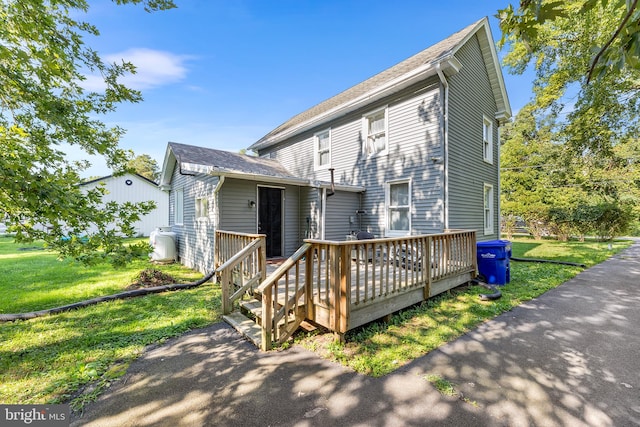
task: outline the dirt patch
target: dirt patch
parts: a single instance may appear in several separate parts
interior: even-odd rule
[[[141,271],[137,277],[136,276],[136,281],[127,287],[127,290],[145,288],[167,285],[177,283],[177,279],[170,275],[161,271],[154,269],[146,269]]]

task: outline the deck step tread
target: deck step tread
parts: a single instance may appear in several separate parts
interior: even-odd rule
[[[224,321],[226,322],[251,341],[255,345],[259,348],[262,348],[262,331],[261,327],[238,311],[222,316]]]
[[[262,319],[262,302],[256,299],[253,299],[249,300],[245,300],[240,302],[240,306],[245,310],[251,313],[258,318]]]

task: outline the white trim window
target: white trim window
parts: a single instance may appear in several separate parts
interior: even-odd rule
[[[483,200],[484,210],[483,208],[484,216],[484,235],[493,234],[494,230],[494,189],[492,185],[488,184],[484,184],[484,191]]]
[[[487,116],[483,116],[483,158],[485,162],[493,164],[493,124],[491,120]]]
[[[374,111],[363,116],[363,153],[367,156],[383,155],[388,153],[388,119],[387,106]]]
[[[182,225],[183,223],[184,196],[183,189],[175,189],[174,222],[177,225]]]
[[[388,182],[386,189],[386,199],[387,227],[386,236],[404,236],[410,234],[411,230],[411,184],[410,180]]]
[[[326,169],[331,167],[331,131],[332,130],[328,129],[314,134],[314,156],[315,160],[314,162],[316,170]]]
[[[196,218],[199,219],[204,219],[208,218],[208,199],[205,197],[199,197],[195,199],[195,206]]]

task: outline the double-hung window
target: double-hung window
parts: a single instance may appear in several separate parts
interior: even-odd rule
[[[483,157],[484,161],[493,164],[493,126],[492,122],[488,117],[484,116],[483,119]]]
[[[174,213],[174,224],[179,225],[183,225],[183,191],[184,190],[180,189],[175,190]]]
[[[483,195],[484,203],[484,234],[492,234],[494,231],[494,190],[492,185],[488,184],[484,184],[484,197]]]
[[[367,156],[371,156],[385,154],[388,152],[388,127],[387,108],[385,107],[368,114],[363,117],[363,153]]]
[[[329,129],[319,132],[314,135],[315,165],[315,170],[330,168],[331,166],[331,133]]]
[[[409,234],[411,230],[411,182],[407,180],[405,181],[394,181],[387,184],[386,198],[387,214],[387,236],[400,236]]]
[[[195,199],[195,206],[196,218],[207,218],[208,216],[208,201],[206,197],[200,197]]]

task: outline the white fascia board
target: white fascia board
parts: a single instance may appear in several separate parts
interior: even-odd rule
[[[171,176],[172,176],[176,161],[176,158],[168,144],[165,154],[161,171],[159,186],[162,187],[166,187],[170,188]]]
[[[312,128],[323,124],[354,111],[386,96],[390,95],[432,75],[436,75],[436,68],[434,63],[429,63],[423,65],[364,94],[346,103],[332,109],[322,114],[293,127],[261,143],[255,148],[259,150],[270,146],[297,134],[301,133]],[[447,63],[447,57],[440,62]]]
[[[306,179],[296,178],[277,177],[265,175],[222,171],[218,169],[209,168],[208,175],[217,176],[228,178],[232,178],[244,180],[257,181],[281,184],[286,184],[300,186],[310,186],[310,181]]]
[[[191,163],[185,162],[181,162],[180,165],[180,171],[183,172],[198,173],[207,174],[211,171],[211,166]]]
[[[362,193],[366,191],[366,187],[358,186],[354,185],[340,184],[335,183],[333,186],[334,190],[346,192]],[[330,189],[332,187],[331,183],[325,182],[315,182],[309,185],[314,188]]]

